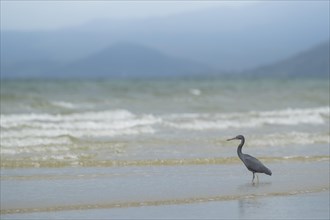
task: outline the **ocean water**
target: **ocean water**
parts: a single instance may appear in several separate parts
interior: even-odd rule
[[[206,170],[201,177],[207,185],[209,176],[218,171],[230,175],[237,175],[231,169],[239,169],[239,179],[243,174],[245,183],[249,183],[251,175],[237,157],[236,153],[237,141],[228,142],[225,140],[242,133],[246,138],[246,144],[242,151],[257,157],[266,164],[283,171],[281,164],[288,164],[295,167],[297,163],[308,164],[326,174],[321,186],[313,182],[307,187],[303,186],[302,191],[329,190],[323,184],[328,174],[330,133],[329,128],[329,82],[325,80],[308,79],[292,80],[258,79],[244,80],[149,80],[61,81],[1,81],[1,140],[0,145],[2,193],[1,192],[2,213],[12,213],[80,209],[95,207],[118,207],[104,204],[136,204],[142,201],[196,201],[200,198],[222,198],[220,192],[214,197],[210,191],[194,195],[195,187],[172,194],[170,189],[179,185],[169,179],[179,179],[180,187],[188,182],[194,182],[195,173],[198,179],[198,170]],[[86,200],[89,205],[79,206],[82,199],[77,190],[68,185],[67,179],[82,181],[77,187],[85,193],[92,181],[103,190],[91,192]],[[103,187],[103,179],[112,187],[118,186],[119,192],[107,193],[108,197],[99,200],[93,196],[107,192]],[[55,196],[51,190],[58,192],[60,184],[64,185],[63,193],[75,198],[64,200]],[[290,193],[294,189],[281,187],[266,192],[271,195],[278,193]],[[45,202],[46,197],[35,197],[30,193],[39,191],[58,202]],[[130,195],[126,193],[127,189],[133,190],[133,185],[141,189],[138,195]],[[306,173],[302,174],[302,181],[316,171],[306,169]],[[224,196],[232,196],[237,194],[237,190],[230,190],[232,194]],[[154,188],[150,182],[156,181],[158,188]],[[155,191],[166,192],[164,198]],[[162,181],[168,181],[170,185],[162,185]],[[21,202],[24,196],[31,199]],[[271,177],[262,176],[269,181]],[[239,196],[244,195],[239,191]]]
[[[329,145],[329,83],[325,81],[309,80],[286,81],[274,80],[261,80],[237,81],[233,80],[217,81],[179,81],[15,81],[1,82],[1,167],[6,168],[77,166],[105,166],[143,163],[194,163],[194,158],[206,162],[225,163],[236,157],[234,149],[228,148],[238,143],[226,143],[225,139],[241,134],[246,135],[248,148],[256,150],[255,154],[272,159],[287,159],[308,156],[328,156],[328,149],[323,146]]]

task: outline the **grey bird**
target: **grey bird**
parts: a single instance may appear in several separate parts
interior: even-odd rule
[[[243,135],[239,135],[235,137],[230,139],[227,139],[227,141],[234,140],[239,140],[241,141],[237,149],[237,153],[239,158],[240,158],[247,168],[247,169],[253,173],[252,183],[254,183],[255,173],[264,173],[271,176],[272,174],[271,170],[264,165],[257,159],[254,157],[247,154],[243,154],[242,152],[242,148],[245,142],[245,139]]]

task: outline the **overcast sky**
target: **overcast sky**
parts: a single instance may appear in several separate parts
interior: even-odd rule
[[[173,14],[215,7],[241,7],[247,5],[255,4],[257,2],[249,1],[163,1],[28,1],[30,0],[17,1],[1,0],[1,30],[17,30],[56,29],[64,27],[68,27],[82,24],[92,20],[105,19],[130,19],[143,18],[155,16],[165,16]]]

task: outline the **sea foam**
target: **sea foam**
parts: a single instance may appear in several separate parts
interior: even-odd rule
[[[318,107],[320,108],[298,109],[288,109],[272,111],[256,111],[225,113],[181,113],[157,115],[149,114],[135,114],[127,110],[121,110],[86,112],[66,114],[8,114],[10,115],[2,114],[0,123],[2,130],[1,138],[3,139],[2,144],[7,142],[6,138],[41,137],[56,137],[66,135],[77,137],[97,137],[127,135],[134,135],[148,133],[154,133],[165,127],[183,130],[194,130],[198,131],[209,130],[221,130],[231,128],[251,128],[276,125],[287,126],[294,126],[302,124],[311,125],[316,125],[325,124],[329,119],[329,107]]]
[[[257,111],[226,113],[204,114],[206,113],[199,114],[194,113],[172,114],[164,117],[164,125],[180,129],[199,130],[216,129],[239,128],[247,128],[260,127],[266,125],[290,125],[309,124],[314,125],[326,123],[326,120],[329,120],[329,107],[319,107],[321,108],[305,109],[288,109],[273,111]]]
[[[160,122],[160,119],[148,114],[138,116],[126,110],[115,110],[113,111],[88,112],[69,114],[55,114],[25,114],[5,115],[1,115],[1,127],[3,128],[2,137],[3,138],[43,137],[56,137],[66,135],[77,137],[89,136],[90,137],[125,135],[133,135],[143,133],[154,133],[153,124]]]

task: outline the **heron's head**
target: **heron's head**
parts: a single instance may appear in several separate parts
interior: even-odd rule
[[[244,136],[242,135],[237,135],[236,137],[229,139],[227,139],[227,141],[236,140],[236,139],[239,140],[244,140]]]

